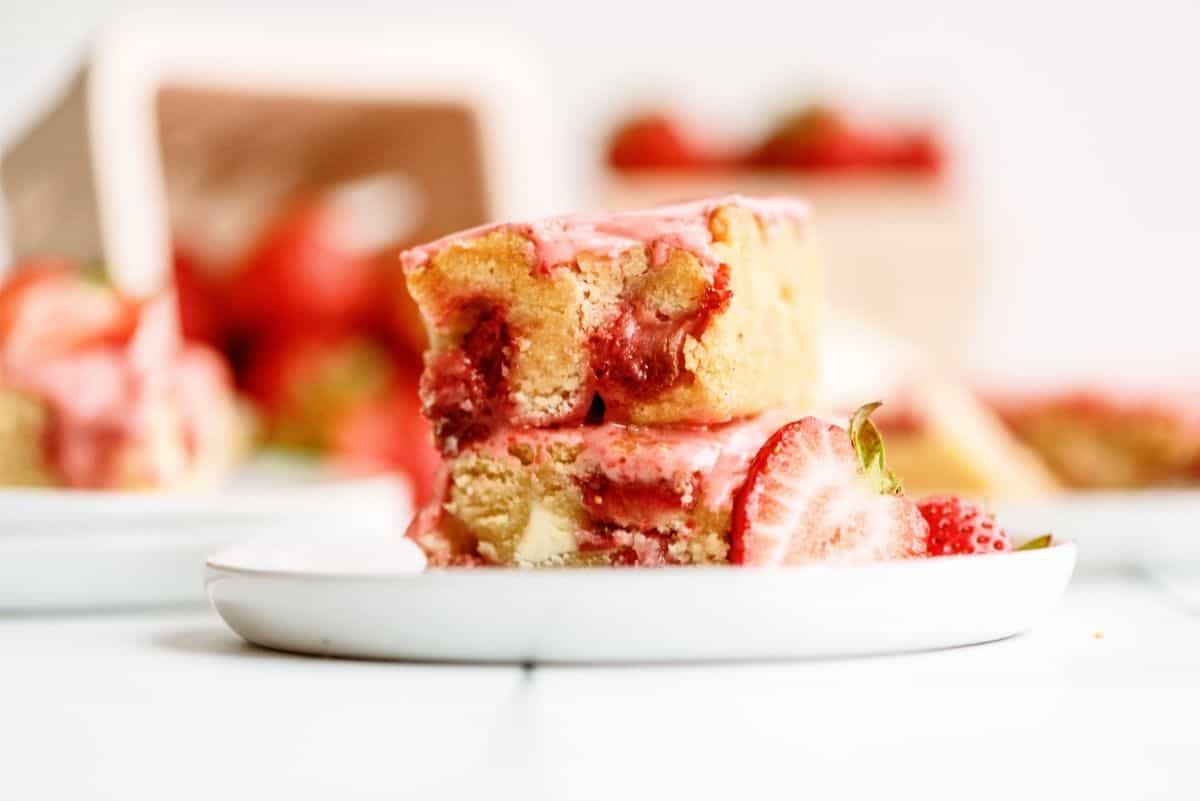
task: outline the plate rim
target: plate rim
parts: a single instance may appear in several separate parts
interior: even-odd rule
[[[952,555],[858,563],[817,563],[787,566],[738,566],[727,564],[698,566],[616,569],[606,566],[561,568],[449,567],[427,567],[411,570],[381,570],[376,572],[275,568],[257,568],[223,564],[218,561],[221,554],[241,548],[245,543],[230,546],[205,559],[205,587],[224,576],[331,583],[345,581],[376,583],[421,580],[458,580],[468,576],[483,576],[485,580],[518,575],[525,581],[559,581],[566,577],[607,576],[636,581],[660,580],[665,574],[671,577],[665,580],[678,580],[678,576],[715,575],[730,577],[769,577],[826,574],[849,570],[878,572],[900,570],[945,569],[937,567],[915,567],[921,565],[978,564],[981,559],[999,559],[1028,561],[1052,558],[1070,560],[1073,570],[1078,558],[1078,546],[1073,540],[1063,540],[1048,547],[1029,551],[1013,551],[1002,553]],[[585,581],[607,581],[616,579],[589,578]]]
[[[1032,629],[1062,598],[1075,574],[1077,547],[1066,541],[1040,551],[943,557],[870,563],[741,568],[726,566],[647,570],[627,569],[437,569],[426,571],[316,575],[290,570],[225,569],[206,565],[205,589],[211,605],[228,629],[245,641],[267,649],[313,657],[394,662],[565,664],[660,664],[856,658],[860,656],[933,651],[1003,639]],[[609,608],[614,588],[623,589],[620,609],[648,602],[662,609],[627,627]],[[764,602],[770,607],[765,627],[733,628],[727,610],[751,609]],[[686,606],[709,623],[677,627],[677,605],[660,602],[692,590],[700,600]],[[495,627],[482,639],[469,633],[478,625],[481,601]],[[968,612],[946,603],[946,592],[966,592]],[[445,604],[445,613],[431,613],[430,604]],[[591,621],[588,627],[571,626],[571,619]]]
[[[186,517],[189,530],[203,528],[215,531],[232,527],[275,524],[317,518],[325,520],[339,517],[338,507],[354,499],[370,498],[393,507],[400,518],[416,512],[411,481],[399,473],[381,472],[358,475],[336,473],[319,460],[270,454],[263,461],[251,460],[233,471],[224,485],[157,490],[110,490],[51,487],[0,487],[0,543],[35,538],[55,539],[81,536],[98,537],[115,531],[152,530],[170,540],[179,521]],[[239,469],[270,473],[278,463],[283,474],[266,484],[238,484]],[[289,473],[298,467],[307,475],[298,481]]]

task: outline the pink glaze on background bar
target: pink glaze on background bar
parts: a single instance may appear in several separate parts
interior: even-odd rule
[[[0,384],[44,401],[50,408],[54,423],[48,457],[63,481],[71,486],[96,488],[109,483],[115,455],[129,444],[147,441],[154,413],[166,402],[179,413],[186,443],[193,447],[210,435],[216,415],[211,403],[231,381],[222,360],[208,348],[184,345],[180,338],[173,297],[161,297],[141,307],[136,329],[126,344],[104,344],[50,357],[38,356],[26,358],[10,353],[0,368]],[[153,472],[148,478],[159,481],[184,465],[165,465],[152,461],[146,465]]]
[[[734,206],[751,210],[768,230],[783,220],[806,221],[810,212],[808,204],[796,198],[785,196],[754,198],[732,195],[644,211],[597,215],[573,215],[547,218],[530,222],[490,224],[454,234],[404,252],[400,255],[404,270],[410,271],[421,267],[439,252],[458,243],[499,231],[510,231],[532,242],[534,268],[543,271],[574,262],[580,253],[586,252],[612,259],[633,247],[650,247],[654,264],[662,264],[672,249],[689,251],[714,270],[718,263],[711,251],[710,217],[722,206]]]
[[[990,406],[1004,419],[1011,422],[1053,411],[1075,413],[1082,420],[1155,419],[1170,421],[1189,436],[1200,438],[1200,387],[1194,384],[1130,386],[1129,385],[1098,385],[1025,391],[984,391],[983,396]]]

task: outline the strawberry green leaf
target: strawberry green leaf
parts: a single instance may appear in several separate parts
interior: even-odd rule
[[[874,489],[881,494],[900,494],[902,490],[900,480],[887,468],[883,440],[879,431],[868,418],[880,405],[880,401],[861,406],[850,419],[849,435],[858,460],[860,471]]]
[[[105,287],[109,286],[109,282],[106,269],[104,263],[98,260],[93,260],[79,270],[79,276],[85,281],[92,284]]]
[[[1052,543],[1053,538],[1052,534],[1045,534],[1031,539],[1014,549],[1016,551],[1028,551],[1048,548]]]

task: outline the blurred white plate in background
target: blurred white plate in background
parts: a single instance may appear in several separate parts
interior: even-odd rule
[[[234,547],[209,559],[207,589],[215,608],[233,630],[252,643],[284,651],[355,658],[521,662],[685,661],[829,657],[932,649],[991,641],[1025,631],[1042,619],[1063,594],[1075,565],[1076,549],[1071,543],[1024,553],[914,560],[854,566],[825,565],[767,570],[734,568],[516,570],[476,569],[422,571],[420,554],[409,542],[398,540],[355,548],[270,546]]]
[[[1031,536],[1049,532],[1058,537],[1076,542],[1080,551],[1080,562],[1084,565],[1132,564],[1137,565],[1200,563],[1200,490],[1176,490],[1170,491],[1071,492],[1035,501],[996,503],[997,520],[1007,529]]]
[[[292,539],[338,536],[398,537],[412,513],[410,489],[400,477],[347,478],[314,460],[268,455],[256,457],[236,470],[225,487],[207,492],[98,492],[52,489],[0,489],[0,611],[91,609],[203,601],[204,559],[215,550],[249,538]]]

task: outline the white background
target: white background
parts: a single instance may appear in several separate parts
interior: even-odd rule
[[[563,169],[583,180],[613,119],[632,104],[666,97],[697,112],[719,115],[720,127],[751,131],[775,112],[817,92],[940,115],[950,127],[973,196],[1000,256],[978,358],[981,373],[1050,375],[1082,373],[1122,378],[1145,375],[1187,381],[1200,369],[1200,341],[1192,319],[1200,286],[1200,201],[1200,4],[1191,0],[1058,3],[1017,1],[984,5],[943,0],[896,3],[742,1],[717,7],[629,0],[582,4],[541,0],[440,0],[436,3],[293,0],[289,2],[167,2],[185,16],[204,8],[287,20],[333,14],[401,27],[409,20],[467,20],[504,23],[526,39],[534,56],[544,62],[574,158]],[[0,0],[0,142],[10,139],[80,57],[89,34],[118,13],[151,4],[84,0]]]

